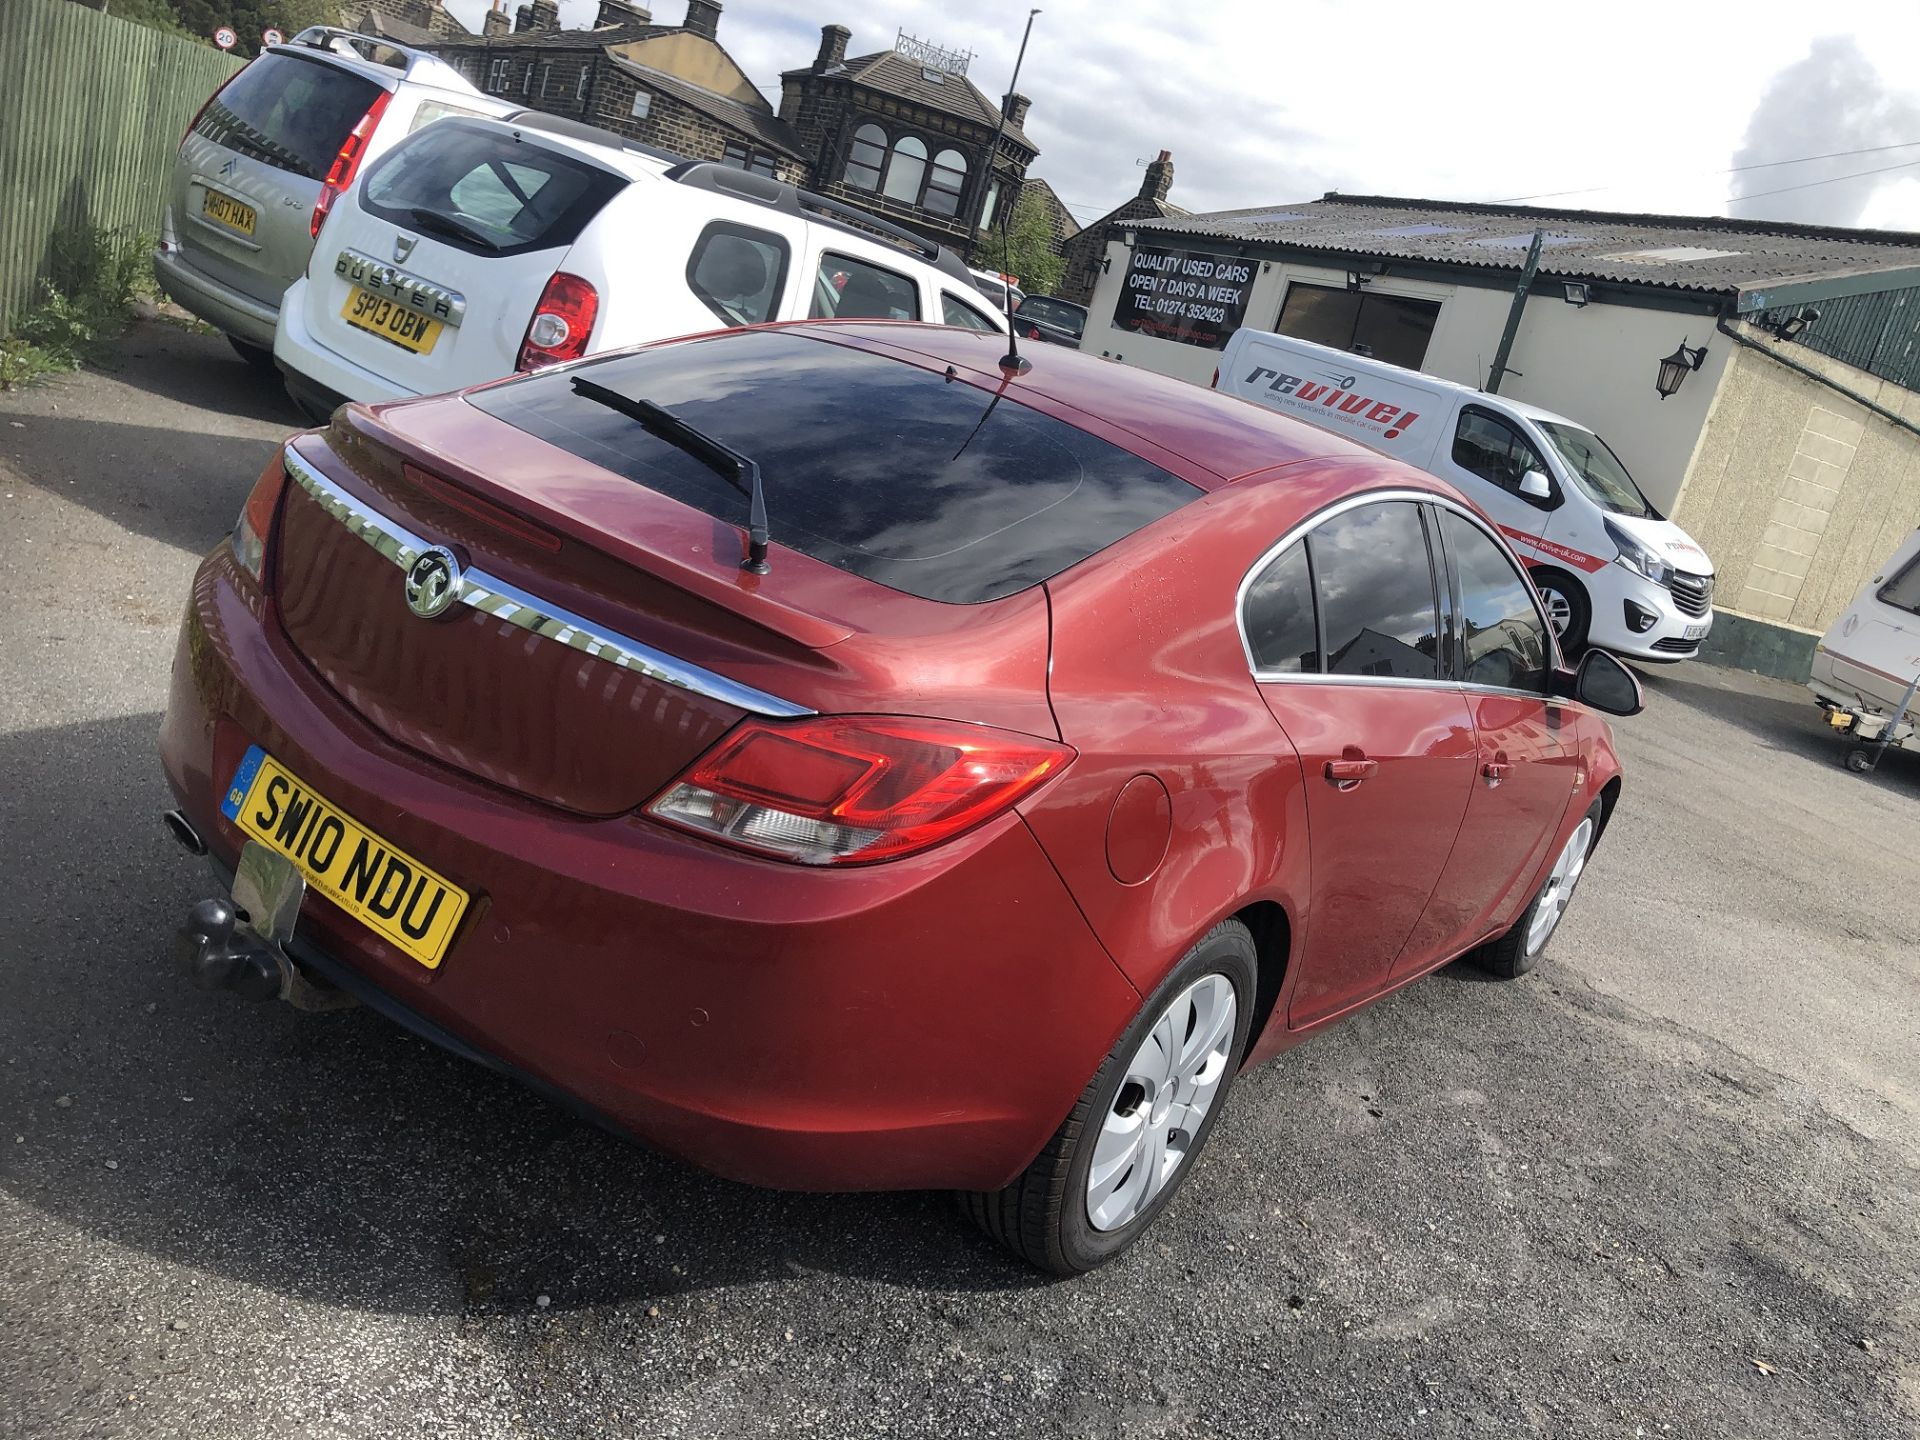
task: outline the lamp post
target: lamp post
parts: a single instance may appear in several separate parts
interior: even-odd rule
[[[971,264],[974,248],[977,243],[987,199],[993,192],[998,148],[1005,129],[1005,97],[1003,96],[993,137],[987,155],[980,201],[974,208],[966,249],[966,258]],[[1034,19],[1042,10],[1035,8],[1030,10],[1006,96],[1017,94],[1018,80]]]
[[[1691,349],[1682,342],[1673,354],[1660,360],[1656,384],[1657,392],[1663,401],[1677,391],[1688,374],[1700,368],[1707,352],[1705,345]]]

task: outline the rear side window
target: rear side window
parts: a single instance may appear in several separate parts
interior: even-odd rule
[[[1877,598],[1882,602],[1912,613],[1920,614],[1920,554],[1917,554],[1877,591]]]
[[[1438,608],[1432,568],[1420,507],[1409,501],[1382,501],[1344,512],[1318,526],[1307,539],[1325,636],[1327,674],[1434,680],[1441,676]]]
[[[906,277],[889,270],[853,258],[828,252],[822,255],[811,318],[868,318],[911,321],[919,319],[919,301],[916,285]]]
[[[195,126],[195,133],[223,146],[283,170],[316,180],[324,179],[348,136],[383,92],[377,83],[324,61],[271,52],[253,61],[211,101]]]
[[[745,331],[622,354],[474,392],[467,403],[576,456],[736,526],[747,522],[748,498],[696,458],[573,388],[576,376],[655,405],[759,463],[773,541],[860,577],[923,598],[962,605],[1001,598],[1044,581],[1201,496],[1199,489],[1142,458],[1061,420],[933,371],[790,330]]]
[[[946,325],[984,331],[997,331],[998,327],[972,306],[943,291],[941,296],[943,320]]]
[[[1243,608],[1245,632],[1255,670],[1263,674],[1320,673],[1321,667],[1314,603],[1314,586],[1305,542],[1292,545],[1268,565],[1248,589]]]
[[[695,245],[688,261],[687,282],[693,292],[727,325],[740,326],[763,323],[774,316],[784,285],[789,252],[785,240],[776,235],[722,222],[709,225]]]
[[[1546,626],[1534,601],[1530,584],[1489,536],[1457,513],[1440,510],[1439,521],[1457,578],[1461,633],[1465,656],[1464,678],[1468,684],[1544,692],[1550,666]]]
[[[449,119],[421,130],[383,157],[366,175],[360,203],[366,210],[405,229],[430,232],[435,239],[476,254],[515,254],[570,245],[598,212],[626,183],[622,177],[560,152],[516,139],[513,131],[480,122]]]

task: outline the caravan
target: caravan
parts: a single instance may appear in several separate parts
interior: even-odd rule
[[[1216,379],[1216,388],[1354,439],[1452,483],[1496,523],[1525,561],[1566,651],[1589,643],[1642,661],[1671,662],[1694,656],[1712,625],[1713,566],[1701,547],[1653,508],[1605,441],[1574,420],[1442,379],[1287,336],[1243,328],[1228,341]]]
[[[1920,531],[1914,531],[1864,588],[1815,648],[1808,684],[1835,728],[1864,742],[1909,743],[1914,731],[1912,714],[1920,671]]]

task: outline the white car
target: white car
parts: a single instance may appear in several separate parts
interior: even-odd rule
[[[1009,286],[1005,276],[995,272],[974,268],[968,271],[975,287],[993,302],[997,310],[1003,313],[1008,307],[1008,298],[1010,290],[1012,307],[1017,309],[1027,297],[1025,291],[1016,284]]]
[[[446,116],[506,116],[518,108],[483,95],[442,60],[406,46],[317,25],[267,49],[208,98],[181,142],[153,263],[160,286],[172,300],[222,330],[247,362],[271,372],[275,328],[284,291],[305,270],[325,215],[358,172],[415,130]]]
[[[1671,663],[1696,655],[1712,626],[1713,564],[1701,546],[1653,507],[1605,441],[1584,425],[1553,412],[1395,365],[1272,332],[1241,328],[1223,350],[1215,388],[1310,422],[1387,454],[1451,483],[1491,517],[1525,561],[1564,651],[1576,652],[1588,643],[1642,661]]]
[[[389,151],[333,209],[306,270],[282,304],[273,352],[291,395],[310,415],[323,416],[342,400],[379,401],[447,391],[596,352],[724,327],[810,318],[925,320],[1003,333],[1006,325],[978,295],[961,260],[932,242],[826,198],[722,164],[687,162],[571,120],[525,113],[509,121],[448,119]]]

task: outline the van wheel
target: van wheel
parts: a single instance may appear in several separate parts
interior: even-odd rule
[[[261,374],[272,375],[277,373],[272,351],[228,335],[226,338],[236,354],[253,369]]]
[[[1251,934],[1239,921],[1223,921],[1193,947],[1139,1010],[1048,1145],[1022,1174],[1001,1191],[961,1195],[962,1207],[983,1230],[1029,1263],[1058,1275],[1084,1274],[1126,1250],[1162,1210],[1191,1171],[1217,1119],[1246,1047],[1256,986],[1257,954]]]
[[[1570,658],[1585,648],[1590,621],[1590,604],[1582,586],[1562,571],[1544,568],[1532,570],[1531,575],[1544,604],[1563,653]]]

